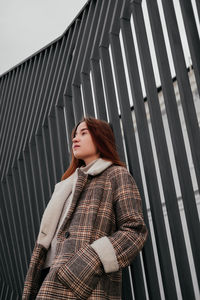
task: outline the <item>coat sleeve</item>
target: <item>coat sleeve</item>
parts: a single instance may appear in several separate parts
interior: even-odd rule
[[[97,240],[91,245],[100,258],[106,273],[114,272],[131,264],[133,260],[142,248],[147,238],[147,229],[143,217],[141,199],[140,194],[134,179],[128,171],[124,168],[117,168],[111,180],[113,189],[113,193],[117,228],[116,232],[110,236],[101,238]]]
[[[114,272],[129,265],[142,248],[147,237],[147,230],[143,218],[140,194],[133,178],[125,168],[117,167],[110,178],[113,194],[113,204],[115,209],[115,213],[117,229],[112,235],[102,237],[91,244],[80,249],[64,266],[60,267],[57,274],[60,281],[71,289],[78,299],[87,299],[97,284],[99,279],[103,272],[107,273]]]

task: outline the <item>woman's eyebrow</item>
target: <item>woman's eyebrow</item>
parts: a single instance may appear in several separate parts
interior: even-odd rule
[[[87,128],[83,128],[79,131],[83,132],[81,131],[88,130],[88,128]]]
[[[83,130],[88,130],[88,128],[83,128],[79,130],[81,131],[79,132],[85,131]],[[75,137],[77,133],[77,130],[74,135]]]

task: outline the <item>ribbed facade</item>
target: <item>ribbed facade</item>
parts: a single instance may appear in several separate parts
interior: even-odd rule
[[[0,196],[0,299],[20,299],[31,253],[36,239],[42,214],[51,196],[55,184],[60,180],[70,161],[71,135],[72,128],[84,115],[97,117],[111,122],[114,131],[119,152],[122,160],[126,161],[130,171],[136,180],[142,196],[145,221],[149,229],[149,238],[142,252],[124,272],[123,287],[123,300],[162,299],[177,299],[192,300],[198,297],[200,278],[200,232],[198,206],[200,179],[200,134],[199,130],[200,116],[200,55],[199,28],[200,8],[198,0],[180,0],[179,14],[183,21],[186,34],[186,42],[192,63],[189,70],[183,46],[175,8],[176,0],[131,0],[92,0],[87,2],[78,16],[61,37],[0,77],[0,169],[1,173]]]

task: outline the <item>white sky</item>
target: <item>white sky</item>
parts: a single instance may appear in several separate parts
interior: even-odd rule
[[[88,0],[0,0],[0,75],[2,74],[59,37],[68,27],[86,3]],[[180,12],[179,0],[173,0],[178,20],[186,63],[186,65],[190,65],[190,56]],[[153,52],[154,48],[149,29],[150,27],[146,13],[145,21],[147,25],[148,36],[150,45],[151,53],[154,56],[153,61],[155,61],[155,56]],[[173,77],[174,75],[172,60],[169,49],[169,59]],[[198,19],[196,8],[195,0],[192,1],[197,21]],[[142,4],[145,12],[145,4],[146,0],[142,0]],[[200,28],[199,21],[196,22],[200,33]],[[160,8],[161,6],[161,0],[157,0]],[[168,49],[168,41],[166,36],[166,44]],[[160,84],[158,76],[157,77],[157,84]],[[161,20],[163,15],[161,11]],[[165,36],[166,34],[166,30],[164,30]],[[158,74],[157,70],[155,73]]]
[[[64,32],[80,11],[87,1],[88,0],[0,0],[0,74],[5,72],[57,38]]]

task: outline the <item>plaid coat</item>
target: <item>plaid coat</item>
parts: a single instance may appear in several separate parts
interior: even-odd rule
[[[115,165],[111,165],[101,173],[95,176],[86,174],[79,169],[77,181],[72,203],[67,215],[58,233],[57,238],[56,256],[48,274],[40,288],[40,275],[46,258],[47,250],[43,245],[36,243],[31,259],[29,269],[26,277],[22,299],[87,299],[92,300],[103,299],[117,300],[121,299],[121,269],[129,265],[133,260],[143,246],[147,236],[147,230],[143,220],[141,204],[141,199],[137,187],[133,178],[125,168]]]

